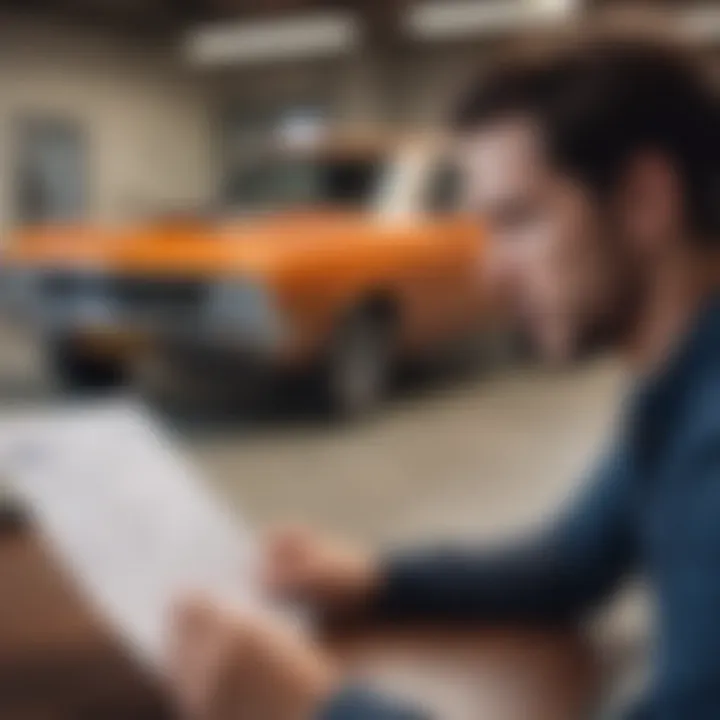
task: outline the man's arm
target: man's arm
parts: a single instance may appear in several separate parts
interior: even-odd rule
[[[572,621],[608,596],[634,564],[635,556],[632,522],[633,507],[632,490],[622,457],[619,453],[608,460],[579,500],[547,531],[508,548],[484,553],[457,551],[421,552],[387,559],[383,568],[381,588],[373,604],[373,611],[381,617],[398,621],[436,620],[445,621],[494,621],[560,623]]]
[[[424,620],[469,621],[500,621],[560,623],[571,621],[606,597],[634,564],[635,554],[632,527],[632,505],[631,490],[620,456],[607,461],[595,479],[564,516],[545,533],[503,550],[485,553],[453,551],[412,554],[389,559],[385,564],[381,588],[373,604],[374,613],[384,618],[402,622]],[[410,709],[402,709],[374,695],[349,689],[339,694],[327,707],[319,720],[426,720],[422,714]]]
[[[410,708],[405,708],[383,697],[361,689],[349,688],[337,694],[323,710],[318,720],[431,720],[427,715],[418,710]]]

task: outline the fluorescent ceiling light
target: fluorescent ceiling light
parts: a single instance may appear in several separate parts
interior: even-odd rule
[[[568,18],[576,8],[577,3],[573,0],[488,0],[484,2],[473,0],[430,0],[425,2],[420,2],[409,9],[405,19],[406,28],[410,35],[416,38],[430,40],[494,33],[553,23]]]
[[[360,34],[357,19],[349,13],[322,13],[274,20],[246,21],[208,25],[191,31],[186,42],[186,50],[191,61],[204,65],[250,63],[271,60],[285,60],[343,54],[357,46]]]
[[[683,28],[688,34],[692,38],[702,41],[715,41],[720,40],[720,7],[708,5],[701,5],[683,10],[679,10],[680,22]]]

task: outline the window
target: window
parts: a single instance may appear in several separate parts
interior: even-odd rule
[[[272,157],[240,169],[230,178],[226,191],[226,203],[232,208],[267,208],[271,209],[305,205],[330,205],[363,207],[374,199],[381,172],[381,163],[375,158],[334,157],[310,156]]]
[[[48,119],[32,119],[22,121],[19,125],[18,149],[15,186],[16,190],[15,204],[17,220],[22,223],[39,223],[74,220],[83,216],[86,209],[86,148],[81,128],[70,121]]]
[[[312,142],[320,134],[328,116],[323,105],[319,103],[279,103],[269,104],[260,102],[251,106],[234,104],[222,115],[220,136],[221,190],[226,190],[236,184],[245,169],[253,169],[261,162],[267,159],[268,150],[281,144],[294,146]]]

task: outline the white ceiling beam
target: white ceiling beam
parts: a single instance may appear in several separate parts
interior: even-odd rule
[[[271,61],[286,61],[343,55],[355,50],[362,41],[361,19],[349,12],[326,12],[292,16],[269,20],[223,22],[199,27],[188,33],[184,44],[187,57],[195,64],[209,66],[247,64]],[[408,8],[403,18],[402,31],[412,39],[428,41],[461,39],[465,37],[489,35],[557,24],[571,19],[583,10],[584,0],[420,0]],[[686,7],[677,10],[677,24],[692,37],[704,42],[720,41],[720,7],[708,4]]]
[[[270,20],[223,22],[199,27],[190,31],[185,40],[185,52],[191,62],[200,65],[244,64],[278,60],[289,60],[340,55],[352,51],[360,42],[360,24],[354,14],[334,12],[307,14]]]
[[[441,40],[516,30],[551,24],[566,20],[572,16],[578,6],[576,0],[489,0],[485,2],[477,2],[473,0],[425,0],[410,7],[405,18],[405,29],[411,37],[423,40]]]
[[[712,5],[708,4],[685,8],[677,11],[679,16],[679,22],[687,34],[693,39],[703,42],[716,42],[720,41],[720,7],[716,5]]]

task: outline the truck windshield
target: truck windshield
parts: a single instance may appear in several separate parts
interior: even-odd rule
[[[268,160],[242,168],[228,178],[225,191],[225,202],[231,207],[270,208],[317,204],[362,207],[366,206],[373,198],[380,178],[380,163],[374,158],[288,158]]]

